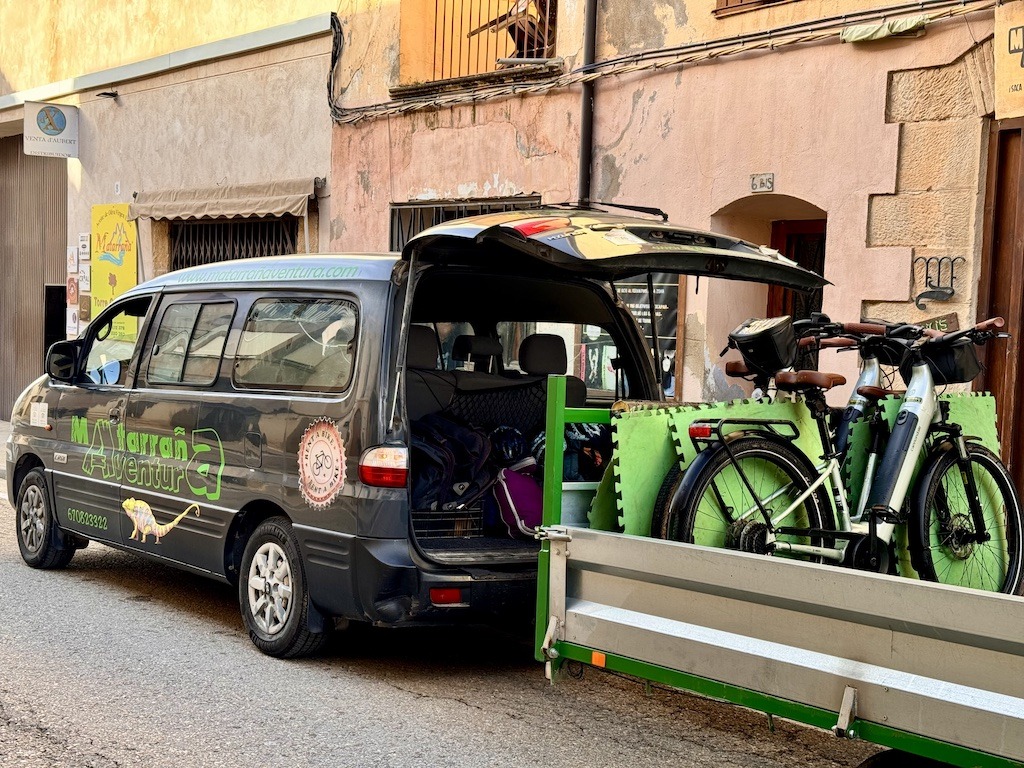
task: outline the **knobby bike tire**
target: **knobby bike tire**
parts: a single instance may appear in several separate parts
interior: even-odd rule
[[[655,518],[661,524],[653,533],[666,539],[720,548],[727,546],[726,537],[730,525],[741,518],[762,522],[762,517],[754,500],[725,450],[719,447],[706,463],[692,476],[673,467],[666,477],[659,495]],[[814,481],[815,475],[806,457],[786,443],[750,436],[735,439],[728,444],[737,464],[742,467],[756,493],[768,509],[781,512]],[[817,489],[797,508],[783,518],[773,518],[773,527],[834,529],[830,500],[822,487]],[[822,545],[822,538],[788,533],[777,540],[795,543]]]
[[[1024,594],[1024,541],[1022,537],[1024,522],[1020,501],[1004,466],[996,455],[981,445],[969,443],[967,449],[984,514],[986,529],[992,538],[985,542],[963,542],[960,537],[975,531],[968,504],[965,486],[957,461],[957,450],[953,447],[940,453],[922,473],[922,486],[917,496],[911,527],[919,574],[925,580],[1017,595]]]

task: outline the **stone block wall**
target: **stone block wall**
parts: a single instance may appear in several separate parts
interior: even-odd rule
[[[992,42],[991,37],[955,61],[945,66],[897,71],[890,74],[886,111],[887,122],[900,125],[895,193],[869,197],[867,242],[870,247],[903,246],[912,248],[913,260],[905,301],[864,301],[863,315],[891,320],[920,321],[955,312],[961,327],[973,320],[976,309],[976,289],[980,263],[985,177],[986,134],[993,107]],[[923,309],[916,306],[913,299],[927,289],[925,272],[929,265],[933,281],[938,275],[938,260],[946,258],[956,259],[953,297],[948,301],[923,301]],[[950,262],[943,261],[941,280],[948,284]]]

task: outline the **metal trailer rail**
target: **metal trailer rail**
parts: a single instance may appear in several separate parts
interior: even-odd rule
[[[572,660],[677,687],[950,764],[962,766],[1024,765],[1024,599],[826,566],[560,525],[561,450],[552,450],[545,461],[545,529],[540,558],[536,650],[553,681],[566,661]],[[610,422],[608,410],[564,408],[564,379],[550,381],[547,435],[560,436],[568,422]]]

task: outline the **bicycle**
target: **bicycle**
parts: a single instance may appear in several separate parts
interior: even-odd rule
[[[672,484],[667,476],[656,504],[660,528],[654,532],[665,538],[764,554],[788,556],[882,572],[895,573],[894,535],[897,525],[908,524],[910,562],[923,579],[1018,594],[1022,592],[1022,507],[1006,471],[996,455],[965,437],[959,426],[948,422],[948,404],[937,400],[936,384],[967,383],[981,371],[973,347],[997,336],[1003,320],[996,318],[960,332],[915,340],[902,340],[859,323],[830,329],[837,337],[847,331],[863,332],[859,343],[871,344],[875,335],[904,358],[900,367],[908,388],[867,495],[858,519],[850,519],[835,437],[829,433],[823,392],[846,381],[831,373],[781,370],[774,375],[777,389],[802,395],[819,427],[826,465],[820,470],[792,444],[796,425],[780,420],[718,420],[693,422],[689,431],[699,455]],[[884,390],[860,383],[855,393],[869,398],[889,394]],[[922,472],[914,472],[927,441],[930,445]],[[910,510],[903,504],[912,490]],[[832,500],[823,489],[831,482]]]
[[[869,485],[887,435],[887,426],[877,405],[880,399],[895,393],[883,387],[882,363],[893,365],[893,356],[886,334],[908,334],[915,338],[924,330],[914,326],[867,323],[837,324],[818,312],[809,319],[791,323],[789,317],[747,321],[731,334],[729,348],[739,349],[745,360],[726,363],[726,374],[752,381],[756,392],[769,392],[772,381],[783,393],[803,386],[811,372],[792,380],[792,364],[797,356],[797,347],[844,347],[860,349],[861,372],[833,437],[825,427],[829,411],[819,386],[803,399],[816,418],[822,446],[830,446],[821,465],[811,466],[803,453],[791,447],[797,431],[795,424],[777,420],[729,420],[715,425],[734,427],[753,437],[767,430],[783,440],[768,445],[746,442],[738,445],[742,455],[731,455],[729,446],[724,446],[724,455],[700,452],[694,462],[726,462],[719,471],[725,471],[728,464],[752,466],[761,470],[758,474],[759,485],[773,479],[783,491],[761,501],[772,508],[776,540],[791,544],[819,546],[822,537],[780,533],[779,529],[848,529],[862,518],[866,487],[860,493],[857,514],[851,516],[845,493],[836,493],[842,486],[841,474],[854,422],[865,419],[869,433],[864,484]],[[658,494],[651,529],[656,537],[689,541],[709,546],[758,549],[765,526],[757,524],[758,508],[754,504],[729,519],[711,515],[704,525],[681,521],[679,516],[668,513],[678,502],[685,474],[677,463],[671,467]],[[790,504],[794,490],[823,493],[818,487],[827,479],[832,480],[833,503],[830,507],[823,496],[816,496],[817,503],[804,506]],[[692,439],[712,438],[712,422],[698,422],[691,431]],[[846,555],[841,549],[817,550],[816,559],[828,558],[840,561]],[[845,378],[827,374],[817,382],[826,388],[845,383]],[[811,486],[802,483],[801,476],[807,472],[820,478]],[[758,460],[766,451],[776,455],[765,463]],[[755,472],[751,471],[735,478],[738,484]],[[828,510],[835,510],[840,519],[837,525]],[[779,469],[780,457],[787,466]],[[730,440],[740,436],[730,432]],[[795,468],[803,463],[803,473]]]

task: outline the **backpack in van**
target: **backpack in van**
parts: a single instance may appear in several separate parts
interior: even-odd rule
[[[486,493],[494,481],[494,474],[487,469],[490,452],[490,441],[485,433],[457,422],[440,414],[431,414],[411,424],[413,463],[412,505],[415,510],[433,509],[440,510],[460,509],[472,505]]]
[[[501,521],[509,536],[516,538],[534,538],[534,528],[541,525],[543,514],[543,491],[537,476],[539,469],[537,463],[531,456],[513,465],[500,470],[493,489]]]

